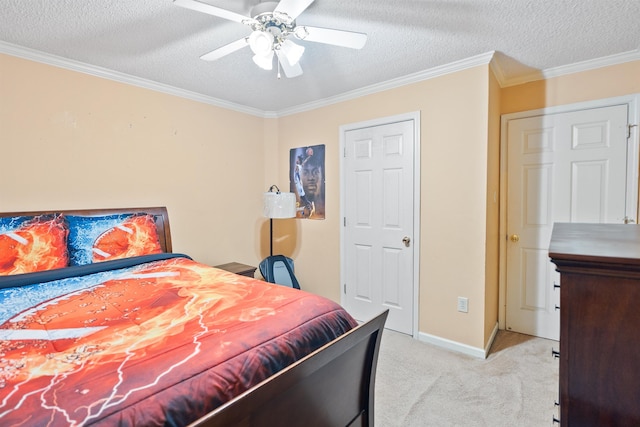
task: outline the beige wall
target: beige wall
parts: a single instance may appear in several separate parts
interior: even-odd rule
[[[318,144],[326,144],[326,177],[327,219],[323,221],[298,221],[302,244],[296,250],[296,269],[305,288],[340,301],[340,192],[339,127],[346,124],[415,111],[421,114],[421,259],[419,331],[478,347],[483,347],[485,315],[484,310],[486,233],[487,155],[489,76],[488,66],[482,66],[460,72],[307,112],[284,117],[279,120],[280,158],[287,158],[289,150],[294,147]],[[469,297],[469,314],[457,313],[457,296]],[[287,171],[282,169],[279,182],[287,183]],[[497,311],[493,316],[492,327],[497,320]]]
[[[168,206],[175,252],[186,252],[196,259],[211,264],[237,261],[255,264],[260,255],[255,230],[264,221],[259,217],[265,172],[264,134],[269,131],[262,119],[152,91],[5,55],[0,55],[0,211],[145,206]]]
[[[167,205],[170,213],[175,250],[185,252],[197,259],[212,264],[234,260],[255,264],[268,253],[268,223],[260,216],[261,194],[271,183],[288,188],[288,151],[295,146],[326,144],[327,219],[322,221],[274,220],[275,250],[295,256],[298,276],[308,290],[339,301],[340,252],[339,248],[339,125],[418,110],[422,117],[422,252],[420,290],[420,331],[476,346],[483,345],[487,155],[488,66],[484,66],[308,112],[276,119],[262,119],[50,66],[2,55],[0,93],[2,100],[0,115],[2,154],[5,165],[0,171],[2,181],[13,183],[0,188],[1,211],[122,206]],[[470,313],[462,314],[455,311],[457,295],[470,298]]]
[[[487,217],[486,230],[487,236],[486,255],[485,290],[484,325],[484,341],[485,347],[496,327],[499,299],[499,255],[500,183],[500,95],[501,88],[494,75],[490,72],[489,79],[488,154],[487,177]]]
[[[502,89],[486,65],[306,112],[275,119],[260,118],[5,55],[0,58],[0,211],[164,205],[169,208],[175,252],[184,252],[205,263],[216,264],[234,260],[256,265],[268,252],[269,223],[261,217],[261,194],[272,184],[288,189],[288,157],[291,147],[326,144],[327,219],[322,221],[274,220],[275,251],[291,255],[296,259],[296,271],[306,290],[340,301],[340,195],[339,126],[346,124],[415,111],[421,114],[421,259],[419,331],[480,349],[485,346],[498,317],[498,247],[499,114],[640,92],[640,61]],[[469,297],[469,314],[456,312],[456,297]]]
[[[501,110],[502,114],[531,110],[554,106],[626,95],[640,92],[640,61],[635,61],[618,65],[600,68],[592,70],[505,88],[502,89],[501,100]]]

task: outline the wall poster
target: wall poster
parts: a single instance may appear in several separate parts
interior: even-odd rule
[[[324,177],[325,155],[325,144],[296,148],[290,150],[290,191],[296,194],[297,202],[297,218],[320,219],[325,219],[325,181]]]

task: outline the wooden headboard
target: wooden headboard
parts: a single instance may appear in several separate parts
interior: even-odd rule
[[[146,213],[154,216],[160,244],[164,252],[172,252],[172,248],[171,237],[167,207],[144,207],[142,208],[115,208],[95,209],[73,210],[40,211],[22,212],[0,212],[0,217],[25,216],[31,216],[47,214],[61,213],[67,215],[97,216],[133,213]]]

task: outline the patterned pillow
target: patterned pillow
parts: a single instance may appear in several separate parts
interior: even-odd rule
[[[91,263],[162,252],[153,215],[143,214],[117,214],[119,215],[96,216],[80,216],[68,215],[69,233],[68,243],[71,265],[83,265]]]
[[[0,275],[7,275],[20,274],[66,267],[68,263],[67,238],[68,230],[63,216],[59,214],[49,215],[9,217],[0,218]]]

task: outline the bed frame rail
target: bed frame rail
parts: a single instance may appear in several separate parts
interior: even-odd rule
[[[388,313],[388,309],[371,320],[355,328],[242,394],[193,423],[189,427],[248,426],[254,427],[291,426],[317,427],[336,426],[374,426],[374,392],[377,361],[382,332]]]

